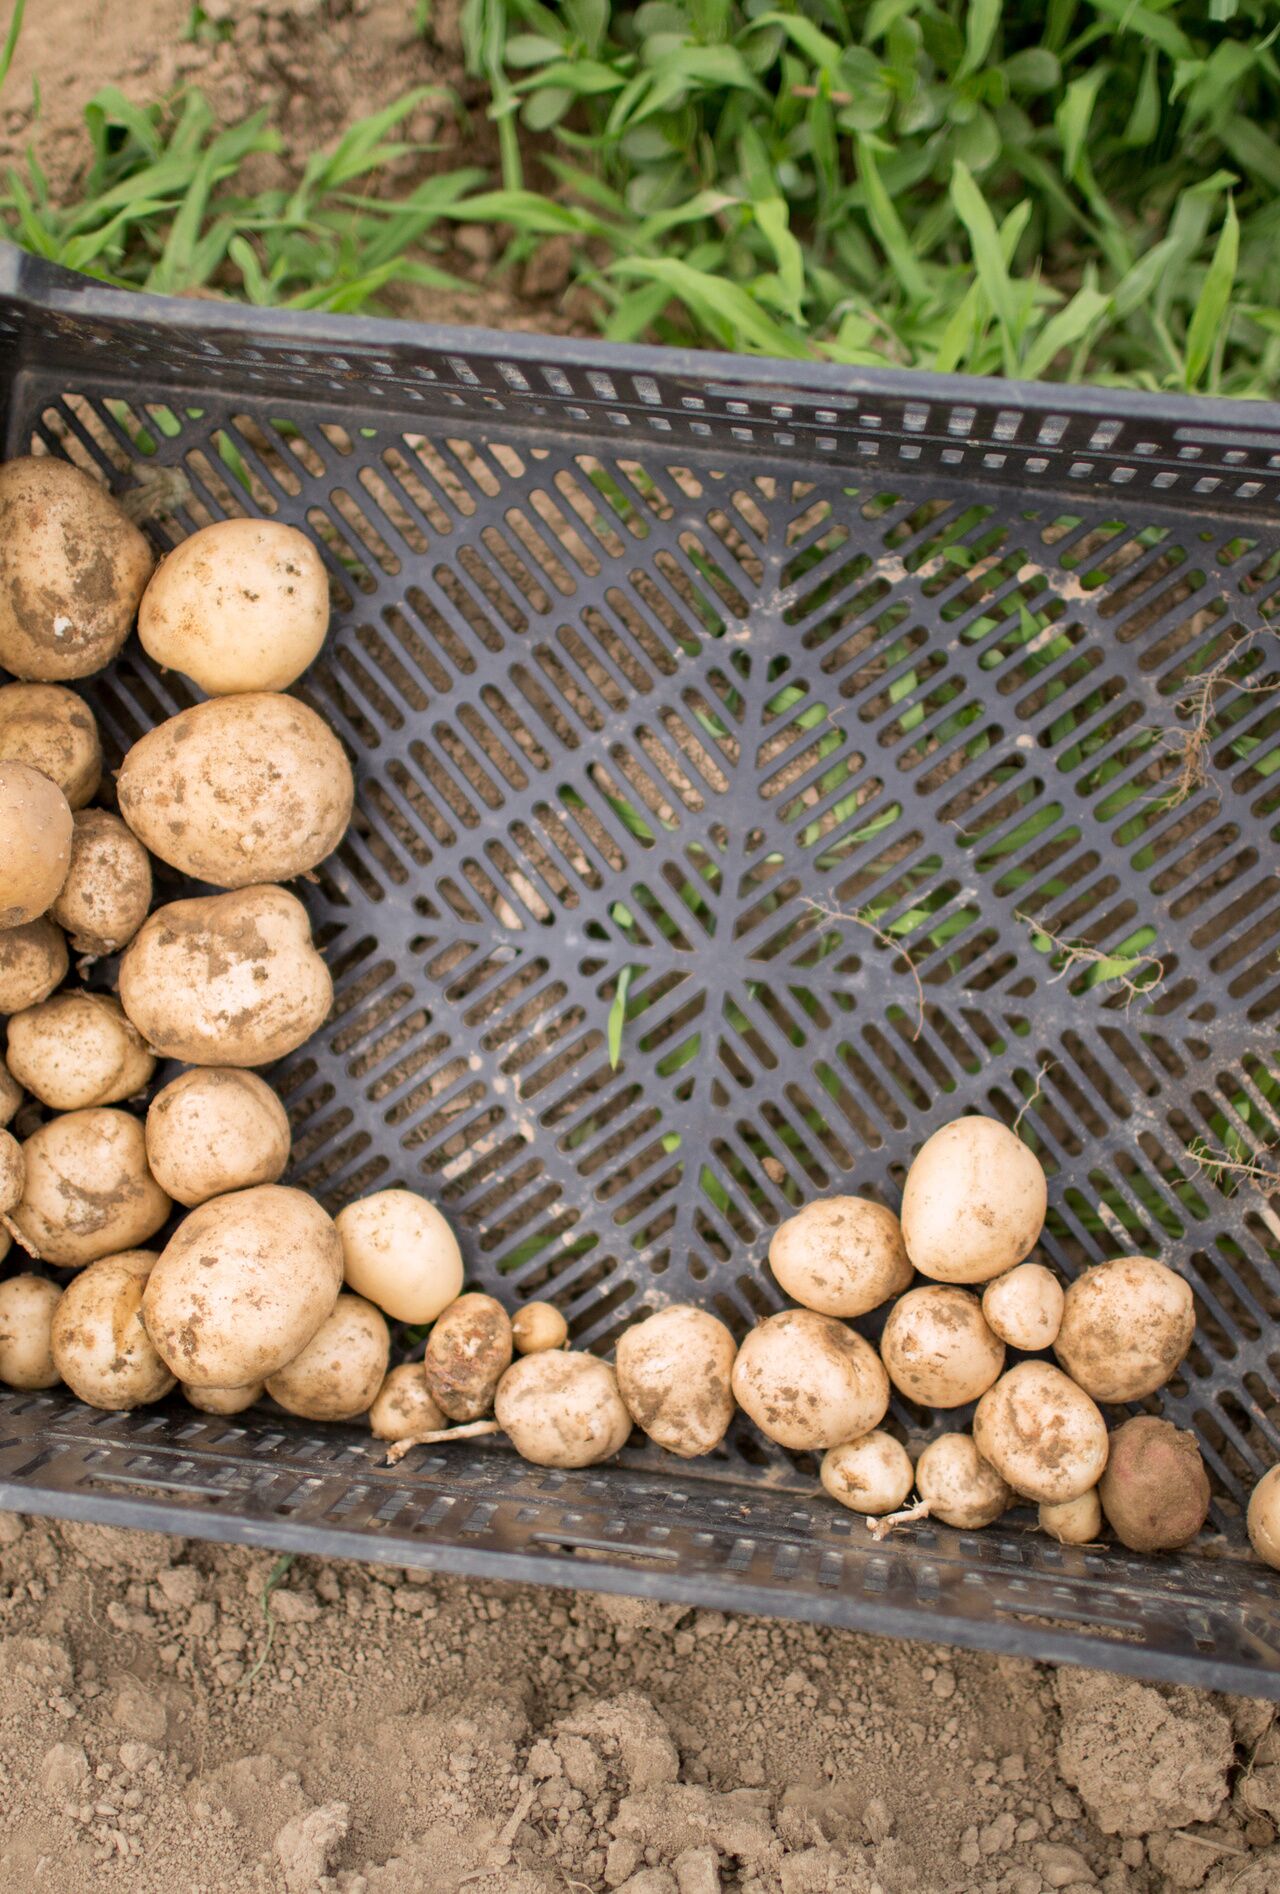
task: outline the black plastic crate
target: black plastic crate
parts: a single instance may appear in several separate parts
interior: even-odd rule
[[[909,1155],[936,1126],[970,1108],[1019,1122],[1050,1172],[1046,1257],[1066,1272],[1124,1249],[1157,1251],[1189,1278],[1198,1302],[1196,1345],[1158,1409],[1198,1431],[1216,1488],[1207,1535],[1178,1558],[1054,1546],[1022,1511],[981,1535],[917,1525],[880,1544],[818,1491],[815,1459],[776,1451],[742,1424],[719,1455],[686,1465],[643,1447],[581,1474],[532,1469],[494,1442],[415,1454],[392,1471],[360,1429],[317,1429],[265,1411],[221,1422],[173,1403],[122,1417],[0,1390],[0,1505],[180,1533],[775,1613],[1280,1696],[1280,1579],[1245,1554],[1241,1502],[1279,1449],[1280,1196],[1204,1163],[1203,1150],[1263,1151],[1274,1135],[1280,964],[1280,695],[1272,607],[1280,596],[1280,407],[788,364],[121,295],[9,251],[0,256],[5,453],[61,452],[128,490],[150,466],[182,470],[190,496],[155,532],[158,545],[224,513],[262,511],[307,527],[325,549],[336,595],[334,636],[302,687],[356,758],[361,794],[352,834],[304,893],[338,985],[333,1023],[275,1074],[295,1122],[294,1178],[331,1205],[396,1181],[437,1197],[458,1228],[474,1285],[560,1304],[580,1345],[602,1347],[644,1310],[689,1297],[744,1328],[781,1301],[764,1264],[771,1227],[807,1196],[851,1189],[896,1204]],[[181,679],[158,677],[136,644],[86,688],[113,752],[191,699]],[[609,1067],[607,1020],[629,967],[622,1063]],[[908,1436],[958,1423],[894,1405]]]

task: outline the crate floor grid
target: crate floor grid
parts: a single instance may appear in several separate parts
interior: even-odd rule
[[[816,1498],[815,1466],[737,1425],[720,1454],[689,1468],[633,1447],[617,1467],[548,1477],[486,1444],[383,1469],[369,1440],[256,1415],[216,1425],[181,1408],[103,1418],[59,1397],[0,1396],[0,1494],[5,1504],[215,1536],[714,1602],[1280,1693],[1278,1580],[1242,1555],[1241,1502],[1280,1449],[1279,1198],[1264,1153],[1276,1141],[1280,988],[1280,666],[1272,617],[1280,591],[1280,416],[1201,402],[1164,418],[1133,397],[903,377],[854,377],[737,362],[517,338],[219,311],[124,297],[10,259],[0,338],[7,351],[6,452],[64,453],[124,490],[155,478],[158,548],[213,518],[259,512],[308,529],[328,563],[336,606],[330,644],[298,689],[336,728],[357,766],[358,812],[349,837],[303,893],[336,982],[332,1023],[274,1074],[294,1122],[293,1178],[331,1206],[395,1181],[428,1191],[458,1227],[472,1286],[556,1301],[580,1346],[607,1348],[628,1321],[676,1299],[708,1305],[739,1333],[782,1302],[764,1264],[772,1228],[810,1196],[852,1190],[896,1205],[911,1151],[965,1109],[1016,1121],[1050,1174],[1044,1258],[1066,1273],[1125,1250],[1164,1255],[1194,1288],[1198,1336],[1178,1379],[1147,1405],[1197,1432],[1216,1489],[1208,1539],[1172,1560],[1058,1548],[1012,1520],[979,1536],[920,1526],[875,1547],[858,1521]],[[132,644],[86,692],[111,760],[192,694]],[[967,1422],[894,1402],[892,1422],[915,1438]]]

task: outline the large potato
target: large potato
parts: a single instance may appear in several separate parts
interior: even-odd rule
[[[0,1014],[11,1014],[45,1000],[67,974],[69,959],[66,942],[61,930],[46,916],[26,924],[0,931]]]
[[[796,1450],[825,1450],[876,1429],[889,1404],[889,1379],[879,1356],[865,1339],[837,1320],[803,1309],[784,1311],[760,1323],[742,1342],[732,1371],[732,1390],[739,1404],[764,1434],[784,1446]]]
[[[844,1196],[811,1202],[779,1226],[770,1241],[769,1264],[784,1294],[808,1308],[827,1315],[847,1318],[864,1314],[907,1287],[914,1273],[904,1247],[900,1223],[893,1213],[870,1200]]]
[[[1157,1259],[1127,1255],[1090,1268],[1068,1286],[1054,1350],[1067,1373],[1097,1401],[1128,1402],[1150,1394],[1169,1380],[1189,1350],[1195,1327],[1194,1300],[1188,1283]]]
[[[537,1465],[560,1468],[579,1468],[599,1463],[619,1451],[631,1433],[632,1419],[620,1395],[614,1371],[609,1364],[589,1354],[556,1350],[532,1353],[515,1360],[499,1382],[494,1404],[495,1418],[522,1457]]]
[[[281,1100],[255,1073],[229,1068],[195,1068],[179,1075],[155,1095],[146,1117],[146,1146],[152,1172],[173,1199],[189,1208],[232,1191],[277,1181],[288,1163],[291,1140],[289,1121]]]
[[[927,1140],[911,1164],[903,1191],[902,1228],[908,1256],[922,1274],[947,1283],[983,1283],[1019,1264],[1033,1249],[1043,1226],[1047,1204],[1046,1179],[1037,1157],[1002,1123],[982,1116],[966,1116],[946,1125]]]
[[[512,1360],[513,1342],[510,1321],[504,1308],[492,1297],[478,1292],[460,1296],[436,1319],[427,1341],[423,1365],[424,1381],[428,1394],[448,1419],[459,1422],[475,1421],[491,1411],[496,1387]]]
[[[48,915],[69,933],[76,952],[96,958],[117,952],[131,939],[147,916],[152,898],[151,862],[146,849],[118,815],[92,807],[75,814],[68,874]]]
[[[103,751],[94,714],[75,692],[55,684],[16,683],[0,688],[0,760],[24,762],[57,783],[73,812],[89,802],[100,784]]]
[[[146,590],[139,612],[139,634],[144,647],[160,665],[185,673],[209,695],[285,689],[309,665],[322,646],[329,621],[329,583],[319,553],[305,534],[287,525],[257,518],[221,521],[195,532],[164,558]]]
[[[61,790],[47,777],[25,763],[0,761],[0,929],[18,928],[43,915],[59,893],[68,872],[73,825],[71,811]]]
[[[296,1188],[265,1184],[214,1199],[194,1209],[177,1228],[154,1269],[144,1299],[144,1319],[155,1346],[181,1381],[188,1386],[232,1388],[267,1379],[299,1355],[334,1309],[342,1279],[341,1245],[333,1222],[314,1200]]]
[[[13,1213],[15,1223],[43,1261],[77,1269],[106,1255],[135,1248],[158,1230],[170,1212],[170,1200],[153,1178],[146,1163],[142,1121],[118,1109],[102,1108],[68,1112],[39,1127],[23,1144],[26,1177],[23,1198]]]
[[[1037,1502],[1055,1504],[1074,1499],[1096,1485],[1108,1461],[1108,1438],[1105,1420],[1090,1397],[1058,1369],[1043,1361],[1025,1360],[1008,1371],[980,1398],[973,1419],[973,1437],[979,1452],[1014,1491]]]
[[[1117,1538],[1132,1550],[1145,1553],[1178,1549],[1191,1541],[1202,1528],[1211,1504],[1211,1488],[1195,1435],[1151,1414],[1126,1420],[1111,1436],[1109,1458],[1097,1489],[1102,1509]]]
[[[1005,1347],[984,1319],[978,1298],[967,1290],[949,1285],[929,1284],[909,1292],[894,1304],[881,1335],[880,1354],[892,1382],[906,1397],[926,1407],[953,1408],[977,1399],[997,1379],[1004,1365]]]
[[[616,1345],[616,1368],[619,1390],[631,1416],[655,1443],[684,1458],[710,1453],[722,1441],[733,1417],[735,1405],[730,1381],[737,1348],[729,1329],[710,1312],[688,1305],[673,1305],[624,1330]]]
[[[161,1399],[175,1386],[175,1379],[153,1345],[142,1319],[143,1292],[157,1258],[153,1251],[133,1250],[96,1260],[74,1278],[63,1293],[53,1316],[51,1335],[53,1360],[62,1378],[82,1402],[107,1410],[126,1410]]]
[[[287,879],[311,869],[334,849],[350,821],[354,791],[351,769],[341,744],[325,722],[304,703],[278,694],[252,693],[202,702],[152,729],[130,748],[116,781],[120,808],[131,829],[153,854],[194,878],[228,889]]]
[[[334,1307],[311,1340],[290,1362],[266,1379],[266,1391],[290,1414],[319,1421],[343,1421],[368,1411],[380,1392],[387,1370],[391,1337],[384,1316],[363,1297],[340,1293]]]
[[[103,668],[124,644],[154,561],[145,537],[98,482],[67,461],[44,457],[23,457],[0,466],[0,665],[24,680],[63,680],[87,676]]]
[[[60,1375],[51,1353],[51,1326],[61,1293],[57,1285],[46,1278],[24,1272],[0,1282],[0,1383],[23,1390],[40,1390],[55,1386]]]
[[[335,1219],[343,1245],[345,1279],[350,1288],[372,1300],[396,1320],[417,1324],[433,1322],[461,1293],[465,1269],[459,1246],[450,1225],[435,1206],[413,1191],[390,1187],[345,1206]]]
[[[8,1063],[15,1078],[43,1104],[60,1112],[113,1104],[137,1093],[150,1081],[156,1062],[114,995],[70,988],[10,1018],[8,1031]]]
[[[248,1067],[270,1063],[302,1044],[324,1022],[333,998],[329,971],[313,945],[307,912],[295,897],[280,887],[264,886],[170,903],[154,912],[126,949],[119,969],[119,992],[126,1013],[157,1053],[191,1064]]]

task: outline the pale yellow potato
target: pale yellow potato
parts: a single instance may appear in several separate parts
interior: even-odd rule
[[[43,1261],[75,1269],[111,1254],[134,1249],[155,1233],[169,1216],[170,1200],[153,1178],[146,1163],[143,1125],[137,1117],[114,1108],[94,1108],[62,1114],[39,1127],[23,1143],[26,1177],[23,1198],[13,1213],[15,1223]]]
[[[24,1192],[26,1172],[25,1158],[21,1144],[6,1130],[0,1130],[0,1217],[8,1215],[20,1201]]]
[[[930,1516],[958,1530],[978,1530],[996,1521],[1014,1500],[1009,1485],[982,1455],[968,1434],[953,1433],[940,1436],[924,1447],[915,1466],[916,1488]]]
[[[288,1364],[266,1378],[266,1390],[288,1413],[318,1421],[344,1421],[366,1412],[379,1394],[387,1371],[391,1337],[384,1317],[371,1303],[356,1295],[340,1293],[332,1310],[308,1344]]]
[[[89,802],[100,785],[102,766],[102,747],[96,721],[90,709],[76,693],[58,684],[14,683],[0,688],[0,760],[24,762],[50,778],[62,791],[73,812]]]
[[[417,1325],[433,1322],[461,1293],[464,1276],[462,1255],[452,1229],[436,1207],[415,1192],[392,1187],[372,1194],[340,1209],[336,1221],[342,1243],[345,1279],[349,1288],[373,1301],[392,1318]]]
[[[1189,1350],[1195,1327],[1194,1300],[1188,1283],[1156,1258],[1126,1255],[1090,1268],[1068,1286],[1054,1351],[1066,1372],[1095,1399],[1114,1403],[1134,1401],[1156,1390],[1170,1379]]]
[[[312,869],[337,846],[350,820],[355,785],[344,748],[326,723],[304,703],[286,695],[256,692],[201,702],[148,731],[127,753],[116,782],[122,817],[151,853],[191,877],[226,889],[285,880]]]
[[[307,911],[293,895],[274,885],[173,902],[154,911],[126,949],[119,969],[119,992],[125,1011],[158,1054],[196,1065],[251,1067],[270,1063],[301,1045],[323,1024],[332,1002],[332,984],[327,967],[313,944]]]
[[[633,1421],[620,1395],[612,1365],[584,1352],[553,1350],[527,1355],[513,1362],[499,1382],[494,1403],[495,1418],[521,1456],[534,1464],[559,1468],[577,1468],[596,1464],[615,1455],[627,1441]]]
[[[73,827],[71,811],[59,786],[25,763],[0,760],[0,930],[24,926],[43,915],[58,895],[68,872]]]
[[[986,1282],[1025,1260],[1041,1234],[1047,1207],[1046,1177],[1035,1155],[1003,1123],[980,1116],[966,1116],[947,1124],[927,1140],[912,1163],[905,1182],[901,1221],[907,1253],[916,1269],[937,1281],[966,1284]]]
[[[1247,1513],[1247,1531],[1253,1550],[1268,1565],[1280,1571],[1280,1466],[1273,1466],[1258,1481],[1251,1495]]]
[[[905,1448],[891,1434],[875,1429],[859,1439],[840,1444],[826,1451],[820,1467],[821,1484],[828,1495],[846,1508],[864,1515],[882,1515],[900,1508],[914,1485],[914,1469]]]
[[[156,1261],[155,1251],[132,1250],[103,1257],[79,1272],[63,1292],[53,1316],[51,1332],[52,1355],[59,1374],[80,1400],[98,1408],[119,1412],[162,1399],[175,1386],[175,1378],[157,1352],[143,1322],[142,1305],[146,1283]]]
[[[1044,1265],[1033,1263],[1023,1263],[987,1284],[982,1297],[982,1312],[989,1326],[1007,1345],[1033,1353],[1052,1346],[1060,1328],[1064,1306],[1064,1291],[1058,1278]]]
[[[189,1213],[165,1247],[147,1288],[143,1315],[157,1349],[187,1387],[233,1388],[268,1379],[300,1354],[333,1311],[341,1285],[341,1246],[331,1218],[310,1196],[291,1187],[267,1184],[209,1200]]]
[[[731,1384],[736,1345],[729,1329],[710,1312],[690,1305],[672,1305],[627,1328],[619,1338],[615,1350],[618,1388],[634,1421],[660,1446],[686,1459],[709,1453],[720,1444],[734,1416],[735,1404]]]
[[[512,1361],[513,1345],[510,1320],[501,1304],[486,1294],[472,1293],[459,1296],[436,1320],[427,1339],[422,1371],[428,1394],[449,1420],[461,1422],[479,1419],[491,1411],[497,1384]]]
[[[152,874],[149,853],[118,815],[94,807],[75,814],[68,873],[48,916],[66,930],[77,953],[97,958],[117,952],[131,940],[147,916],[152,899]]]
[[[146,1114],[146,1153],[153,1173],[174,1201],[191,1208],[217,1195],[279,1180],[290,1156],[291,1135],[287,1112],[277,1095],[256,1073],[227,1067],[197,1067],[182,1073],[156,1094]]]
[[[71,1111],[113,1104],[137,1094],[149,1081],[157,1063],[114,995],[70,988],[10,1018],[8,1030],[8,1060],[11,1072],[29,1092],[52,1110]]]
[[[304,671],[322,648],[329,621],[329,587],[320,553],[303,532],[284,524],[256,518],[220,521],[194,533],[163,559],[142,599],[138,621],[140,640],[156,662],[188,676],[209,695],[284,689]]]
[[[0,466],[0,664],[20,680],[54,681],[85,677],[104,668],[125,642],[154,562],[148,542],[107,491],[94,479],[67,461],[46,457],[22,457]]]
[[[245,1410],[261,1399],[265,1391],[265,1383],[253,1382],[241,1387],[231,1388],[195,1388],[184,1386],[180,1389],[188,1404],[200,1411],[219,1416],[232,1416]]]
[[[522,1306],[512,1318],[513,1341],[516,1352],[523,1355],[564,1347],[568,1338],[568,1325],[562,1313],[551,1304],[543,1301],[532,1301]]]
[[[1096,1486],[1074,1499],[1056,1504],[1042,1503],[1038,1510],[1038,1522],[1041,1530],[1062,1544],[1080,1545],[1093,1544],[1100,1539],[1102,1528],[1102,1507]]]
[[[421,1360],[403,1364],[390,1370],[369,1410],[370,1427],[375,1437],[393,1442],[445,1428],[449,1422],[427,1392]]]
[[[892,1382],[905,1396],[925,1407],[956,1408],[978,1398],[997,1378],[1004,1365],[1005,1347],[984,1320],[978,1298],[967,1290],[948,1285],[929,1284],[902,1295],[891,1310],[880,1339],[880,1354]]]
[[[1108,1438],[1105,1420],[1092,1399],[1057,1368],[1045,1362],[1030,1360],[1016,1364],[981,1397],[974,1415],[973,1434],[979,1452],[1019,1495],[1041,1503],[1058,1503],[1074,1499],[1097,1484],[1108,1461]]]
[[[811,1202],[777,1228],[770,1242],[769,1263],[775,1278],[786,1295],[810,1310],[836,1317],[854,1317],[869,1311],[908,1287],[913,1273],[903,1242],[900,1224],[895,1214],[870,1200],[842,1196]]]
[[[23,1095],[21,1087],[13,1077],[4,1058],[0,1056],[0,1128],[7,1126],[12,1120],[21,1104]]]
[[[60,1376],[51,1351],[51,1324],[62,1292],[57,1285],[46,1278],[24,1272],[0,1281],[0,1383],[16,1389],[39,1390],[56,1386]]]
[[[889,1379],[879,1356],[866,1340],[838,1320],[803,1309],[784,1311],[760,1323],[741,1343],[732,1372],[732,1390],[738,1403],[766,1436],[791,1449],[824,1450],[865,1434],[877,1426],[889,1406]]]
[[[0,931],[0,1014],[12,1014],[46,999],[66,975],[69,963],[66,941],[60,929],[46,916],[21,926]]]

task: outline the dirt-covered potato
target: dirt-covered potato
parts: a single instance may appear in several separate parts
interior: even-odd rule
[[[0,760],[23,762],[47,776],[60,788],[73,812],[88,803],[97,790],[101,779],[102,749],[96,721],[88,706],[75,692],[56,684],[16,683],[0,688]]]
[[[978,1398],[997,1379],[1004,1365],[1005,1347],[984,1319],[978,1298],[966,1289],[932,1283],[908,1292],[894,1304],[881,1335],[880,1354],[892,1382],[908,1398],[926,1407],[956,1408]]]
[[[179,1075],[155,1095],[146,1115],[147,1156],[154,1176],[175,1201],[189,1208],[229,1192],[279,1180],[289,1160],[291,1136],[287,1112],[277,1095],[256,1073],[227,1067],[197,1067]]]
[[[1003,1123],[980,1116],[966,1116],[947,1124],[927,1140],[911,1164],[903,1191],[902,1228],[908,1257],[920,1273],[946,1283],[983,1283],[1019,1264],[1032,1250],[1043,1228],[1047,1205],[1046,1177],[1035,1155]]]
[[[590,1354],[558,1350],[525,1355],[509,1367],[498,1385],[494,1406],[496,1420],[522,1457],[535,1464],[559,1468],[577,1468],[599,1463],[619,1451],[631,1433],[632,1419],[620,1395],[612,1366]]]
[[[0,1055],[0,1128],[7,1126],[12,1120],[22,1101],[22,1089],[12,1075],[4,1058]]]
[[[260,886],[219,895],[179,900],[155,910],[126,949],[119,970],[119,993],[126,1013],[158,1054],[192,1064],[249,1067],[270,1063],[302,1044],[325,1020],[333,998],[329,972],[313,943],[307,911],[294,896],[278,886]]]
[[[820,1482],[828,1495],[846,1508],[867,1516],[885,1515],[901,1506],[914,1485],[914,1469],[905,1448],[891,1434],[875,1429],[859,1439],[843,1443],[828,1450],[821,1461]]]
[[[487,1294],[471,1293],[458,1297],[436,1320],[428,1336],[423,1365],[425,1385],[435,1404],[449,1420],[462,1422],[478,1419],[492,1411],[496,1386],[512,1360],[513,1346],[510,1320],[501,1304]]]
[[[262,1398],[266,1385],[261,1382],[253,1382],[238,1388],[195,1388],[183,1386],[181,1390],[188,1403],[199,1411],[220,1416],[232,1416],[246,1410]]]
[[[889,1379],[877,1353],[865,1339],[839,1321],[804,1309],[786,1310],[760,1323],[743,1341],[733,1367],[732,1390],[736,1400],[761,1431],[781,1445],[798,1450],[823,1450],[866,1434],[877,1426],[889,1406]]]
[[[1082,1545],[1097,1543],[1102,1529],[1102,1508],[1096,1487],[1074,1499],[1056,1504],[1042,1503],[1038,1510],[1038,1523],[1041,1530],[1062,1544]]]
[[[69,963],[66,941],[60,929],[46,916],[26,924],[0,931],[0,1014],[12,1014],[46,999],[66,975]]]
[[[427,1392],[421,1360],[403,1364],[390,1370],[369,1410],[370,1427],[376,1438],[395,1442],[444,1428],[448,1425],[447,1419]]]
[[[109,1255],[90,1264],[67,1284],[54,1313],[51,1334],[53,1360],[60,1375],[81,1401],[104,1410],[126,1410],[159,1400],[173,1388],[176,1380],[154,1347],[141,1316],[145,1285],[156,1261],[156,1252],[136,1249]]]
[[[1053,1349],[1066,1372],[1097,1401],[1126,1402],[1139,1399],[1167,1383],[1190,1348],[1195,1326],[1194,1302],[1189,1284],[1159,1260],[1143,1256],[1124,1256],[1090,1268],[1067,1287],[1061,1326]]]
[[[24,1272],[0,1281],[0,1383],[16,1389],[39,1390],[55,1386],[60,1376],[51,1351],[51,1325],[62,1291],[47,1278]]]
[[[383,1315],[363,1297],[340,1292],[333,1309],[309,1343],[287,1365],[266,1378],[266,1391],[288,1412],[317,1422],[350,1420],[369,1409],[383,1385],[389,1356],[390,1334]]]
[[[907,1287],[914,1273],[903,1243],[901,1227],[895,1214],[870,1200],[842,1196],[811,1202],[777,1228],[770,1242],[769,1261],[774,1277],[786,1295],[808,1309],[834,1317],[854,1317],[868,1312]]]
[[[690,1305],[672,1305],[627,1328],[618,1339],[615,1352],[618,1389],[635,1422],[660,1446],[687,1459],[710,1452],[721,1442],[732,1420],[735,1407],[731,1383],[736,1346],[728,1328],[710,1312]]]
[[[433,1322],[461,1293],[464,1275],[462,1256],[452,1229],[436,1207],[415,1192],[391,1187],[342,1207],[336,1221],[343,1249],[345,1279],[349,1288],[373,1301],[394,1319],[418,1325]]]
[[[16,1139],[6,1130],[0,1130],[0,1219],[6,1218],[21,1200],[25,1188],[26,1167],[23,1149]]]
[[[1255,1486],[1250,1499],[1247,1515],[1247,1532],[1254,1551],[1266,1564],[1280,1570],[1280,1466],[1273,1466],[1262,1477]]]
[[[1034,1353],[1052,1346],[1060,1329],[1064,1304],[1064,1291],[1057,1277],[1042,1264],[1023,1263],[987,1284],[982,1297],[982,1312],[989,1326],[1002,1341],[1025,1352]]]
[[[915,1468],[916,1487],[928,1515],[958,1530],[977,1530],[993,1523],[1012,1503],[1013,1495],[1008,1484],[980,1452],[969,1434],[951,1433],[934,1438],[921,1452]]]
[[[158,1351],[188,1387],[238,1387],[273,1376],[303,1351],[334,1308],[341,1285],[341,1246],[333,1222],[317,1202],[300,1190],[269,1183],[210,1200],[188,1213],[163,1251],[146,1291],[143,1316]]]
[[[201,702],[148,731],[128,752],[116,780],[120,811],[132,830],[154,855],[196,879],[227,889],[285,880],[311,869],[335,848],[351,819],[354,779],[343,747],[326,723],[304,703],[285,695],[256,692]]]
[[[63,886],[48,913],[67,932],[77,953],[96,958],[115,953],[131,940],[147,916],[153,895],[150,855],[119,816],[105,810],[93,808],[79,811],[74,818],[69,867]]]
[[[143,1122],[125,1111],[109,1108],[95,1108],[66,1113],[40,1126],[23,1144],[26,1175],[24,1194],[13,1215],[26,1240],[44,1261],[76,1269],[110,1254],[134,1249],[157,1231],[168,1217],[171,1202],[152,1176],[146,1162]]]
[[[1109,1458],[1098,1487],[1102,1509],[1117,1538],[1130,1549],[1141,1552],[1174,1550],[1190,1542],[1203,1526],[1210,1504],[1210,1484],[1195,1436],[1165,1420],[1143,1414],[1125,1422],[1111,1434]]]
[[[973,1434],[978,1450],[1018,1494],[1041,1503],[1058,1503],[1076,1498],[1097,1483],[1108,1460],[1108,1439],[1105,1421],[1091,1398],[1060,1370],[1045,1362],[1030,1360],[1016,1364],[981,1397],[974,1415]]]
[[[67,461],[46,457],[22,457],[0,465],[0,665],[22,680],[56,681],[84,677],[102,669],[124,644],[154,562],[148,542],[107,491],[94,479]]]
[[[219,521],[192,534],[163,559],[142,599],[137,625],[143,646],[159,664],[187,675],[211,697],[250,691],[282,691],[306,669],[322,647],[329,621],[329,588],[320,553],[305,534],[283,523],[250,518]]]
[[[8,1030],[8,1063],[13,1074],[35,1098],[56,1111],[72,1111],[111,1104],[135,1095],[151,1078],[156,1062],[114,995],[71,988],[10,1018]]]
[[[71,811],[59,786],[25,763],[0,760],[0,930],[24,926],[43,915],[58,895],[68,872],[73,825]]]
[[[568,1337],[568,1324],[561,1311],[546,1301],[532,1301],[522,1306],[512,1318],[513,1342],[516,1352],[522,1355],[565,1347]]]

